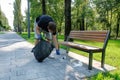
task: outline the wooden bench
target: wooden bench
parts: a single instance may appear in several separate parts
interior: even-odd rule
[[[88,69],[91,70],[92,70],[92,63],[93,57],[93,53],[102,52],[101,61],[101,67],[103,68],[104,67],[105,57],[105,52],[109,37],[110,33],[110,31],[71,31],[67,39],[67,41],[61,42],[59,43],[61,44],[69,47],[83,51],[89,53],[89,62]],[[103,45],[100,49],[100,47],[91,46],[82,44],[75,43],[70,41],[70,39],[71,39],[75,40],[73,39],[82,40],[92,41],[95,42],[93,41],[98,42],[102,42],[103,44]],[[68,53],[68,50],[67,51]]]

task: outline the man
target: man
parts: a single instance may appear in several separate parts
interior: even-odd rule
[[[41,37],[41,32],[43,32],[45,37],[47,40],[47,41],[52,42],[53,42],[54,45],[56,50],[56,54],[59,55],[60,55],[59,48],[56,36],[56,25],[52,18],[53,17],[51,17],[47,15],[41,15],[43,16],[38,16],[36,19],[34,27],[35,33],[35,39],[36,37],[35,45],[41,40],[42,36]]]

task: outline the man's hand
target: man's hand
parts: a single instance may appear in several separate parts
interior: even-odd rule
[[[58,50],[56,50],[56,54],[59,55],[60,55],[60,51]]]

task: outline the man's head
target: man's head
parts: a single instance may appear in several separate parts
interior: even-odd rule
[[[56,33],[56,24],[53,22],[49,22],[48,27],[48,31],[54,33],[52,34]]]

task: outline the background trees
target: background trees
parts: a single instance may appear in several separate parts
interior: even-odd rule
[[[21,26],[22,22],[21,7],[21,0],[15,0],[14,5],[14,13],[13,11],[14,15],[14,23],[13,21],[14,29],[15,31],[20,33],[21,35],[22,29],[22,24]]]
[[[117,38],[119,35],[120,37],[120,7],[120,1],[118,0],[39,0],[33,1],[35,0],[30,0],[30,20],[31,24],[30,25],[31,31],[33,31],[33,24],[36,17],[40,15],[45,14],[52,16],[57,25],[57,29],[60,34],[65,34],[66,36],[68,35],[70,30],[72,29],[77,30],[110,30],[111,32],[111,36],[114,36],[112,37]],[[15,0],[14,7],[14,13],[15,17],[14,18],[14,26],[16,31],[26,31],[27,19],[24,20],[26,21],[22,21],[22,26],[20,20],[22,20],[20,9],[20,1],[22,0]],[[67,8],[68,6],[66,5],[72,5]],[[26,11],[26,15],[27,17],[27,13]],[[70,8],[71,6],[71,10]],[[72,3],[69,3],[70,2]],[[67,11],[69,12],[66,12]]]
[[[100,1],[96,0],[93,0],[93,2],[95,5],[96,6],[95,9],[96,10],[98,15],[97,20],[98,21],[97,24],[98,22],[101,26],[101,29],[109,29],[111,32],[112,33],[111,36],[116,36],[116,39],[120,33],[119,30],[120,30],[119,28],[120,24],[119,26],[120,22],[119,20],[120,20],[119,16],[120,18],[119,14],[120,16],[120,8],[119,10],[120,5],[120,1],[118,0],[102,0],[104,1],[100,0],[102,1],[98,0]]]
[[[8,23],[8,21],[5,15],[1,10],[1,6],[0,8],[0,31],[9,30],[10,28],[10,27]]]

